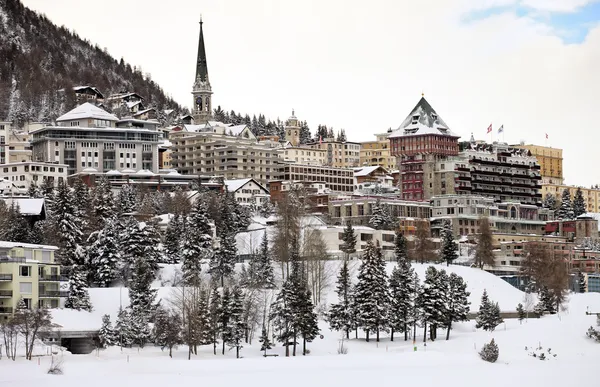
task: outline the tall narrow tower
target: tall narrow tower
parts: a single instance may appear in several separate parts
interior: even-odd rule
[[[200,28],[197,61],[196,75],[192,93],[193,95],[192,113],[195,124],[203,124],[212,118],[212,103],[211,99],[212,91],[209,80],[203,33],[203,23],[201,18],[200,21]]]

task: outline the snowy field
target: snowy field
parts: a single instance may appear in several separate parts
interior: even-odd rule
[[[330,331],[326,323],[320,323],[323,338],[308,344],[310,355],[284,358],[284,347],[277,347],[269,352],[280,356],[263,358],[258,341],[246,346],[241,351],[242,359],[235,359],[235,351],[226,351],[225,355],[213,355],[211,346],[202,346],[198,355],[187,361],[187,347],[180,346],[172,359],[159,348],[147,347],[141,350],[113,348],[86,355],[57,354],[63,359],[64,375],[47,375],[50,356],[39,357],[30,362],[21,358],[14,362],[4,359],[0,361],[0,385],[21,386],[59,385],[63,387],[129,385],[149,387],[188,384],[211,386],[266,386],[280,384],[288,387],[303,386],[357,386],[442,385],[467,387],[474,386],[565,386],[580,382],[595,386],[596,365],[600,363],[600,345],[585,337],[586,328],[595,324],[596,317],[585,312],[600,312],[600,294],[577,294],[570,297],[567,310],[555,315],[526,321],[508,320],[491,333],[475,329],[475,321],[456,324],[448,342],[440,329],[439,340],[422,344],[422,330],[418,330],[416,352],[411,341],[406,342],[399,336],[393,343],[386,336],[378,343],[352,338],[347,344],[348,354],[338,355],[340,333]],[[499,302],[502,310],[514,311],[516,304],[522,301],[523,293],[494,276],[478,270],[451,265],[448,269],[462,275],[468,283],[473,310],[477,309],[482,291],[487,287],[491,299]],[[93,313],[66,311],[54,311],[56,319],[71,320],[73,325],[99,324],[99,316],[105,313],[115,314],[120,298],[125,306],[128,301],[126,289],[91,289],[90,293],[96,309]],[[496,364],[489,364],[480,359],[477,352],[493,338],[498,343],[500,355]],[[540,344],[546,351],[549,347],[558,356],[544,362],[529,355]],[[159,297],[168,297],[173,288],[160,288]],[[413,265],[421,277],[427,266]],[[336,301],[332,287],[328,301]],[[85,319],[72,313],[86,313],[89,319]]]

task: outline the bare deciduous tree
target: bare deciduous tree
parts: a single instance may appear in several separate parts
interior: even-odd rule
[[[16,360],[16,355],[18,339],[18,334],[16,325],[12,317],[0,323],[0,332],[2,332],[3,337],[3,341],[6,355],[8,359]]]
[[[303,210],[302,205],[294,191],[290,191],[287,195],[284,195],[282,199],[277,203],[277,223],[274,234],[272,238],[272,248],[273,256],[276,261],[280,262],[283,278],[289,276],[290,249],[292,240],[298,236],[300,231],[300,217]]]
[[[332,277],[335,273],[331,269],[331,265],[325,264],[329,258],[327,251],[327,246],[323,238],[321,231],[317,229],[310,229],[306,228],[304,232],[304,246],[303,251],[304,269],[306,270],[305,277],[307,279],[309,288],[311,291],[314,305],[318,305],[321,301],[323,292],[330,286]]]
[[[495,262],[495,258],[493,252],[492,233],[490,228],[489,221],[486,217],[479,218],[479,234],[477,240],[477,244],[475,254],[475,263],[481,270],[486,265],[494,267]]]
[[[36,307],[34,309],[18,308],[13,318],[17,332],[25,338],[26,359],[31,360],[34,347],[35,340],[40,338],[40,334],[51,328],[51,318],[49,310],[44,308]]]
[[[420,220],[416,222],[416,228],[414,240],[412,242],[412,248],[409,252],[412,260],[420,263],[424,263],[429,262],[435,260],[435,255],[433,247],[433,243],[430,237],[430,232],[427,220]]]

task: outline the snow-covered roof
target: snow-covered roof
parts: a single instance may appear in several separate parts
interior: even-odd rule
[[[122,173],[117,170],[110,170],[105,173],[107,175],[122,175],[120,174]]]
[[[155,108],[147,108],[149,109],[145,109],[137,112],[133,114],[134,117],[139,116],[151,111],[155,111]]]
[[[58,247],[49,245],[44,245],[32,244],[17,242],[0,241],[0,248],[14,248],[18,247],[25,248],[39,249],[54,250],[58,250]]]
[[[134,173],[137,175],[144,175],[146,176],[153,175],[155,174],[151,171],[142,169]]]
[[[385,172],[387,172],[383,167],[379,166],[364,166],[366,167],[362,167],[354,168],[354,175],[355,177],[366,176],[370,174],[380,168]]]
[[[139,101],[127,102],[126,101],[126,105],[128,109],[130,109],[136,106],[137,105],[142,103],[142,101],[138,100]]]
[[[115,115],[111,114],[100,108],[88,102],[80,105],[56,119],[57,122],[68,121],[88,118],[95,119],[111,121],[117,121],[119,120]]]
[[[84,169],[83,168],[82,172],[87,172],[85,173],[94,172],[99,172],[96,168],[90,167],[88,167]]]
[[[231,135],[236,136],[240,135],[247,126],[245,125],[234,125],[236,126],[231,126],[226,129],[226,133]]]
[[[157,146],[160,148],[167,148],[172,146],[172,143],[168,140],[164,139],[166,140],[162,140],[164,141]]]
[[[452,132],[447,125],[426,100],[423,96],[415,107],[398,128],[389,135],[389,138],[393,138],[405,136],[410,136],[432,134],[460,137]]]
[[[13,204],[18,205],[21,215],[41,215],[43,211],[45,199],[41,198],[8,198],[4,200],[6,204],[9,205]]]
[[[266,192],[268,192],[268,190],[263,186],[255,180],[251,178],[245,178],[247,179],[242,179],[224,180],[224,184],[226,185],[228,191],[231,192],[235,192],[237,191],[251,181],[253,182]]]
[[[598,220],[598,229],[600,232],[600,213],[598,213],[588,212],[577,217],[578,219],[583,218],[591,218],[596,220],[597,222]]]

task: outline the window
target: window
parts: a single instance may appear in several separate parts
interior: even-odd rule
[[[23,298],[23,300],[25,304],[26,309],[31,309],[32,305],[32,299],[28,298]]]
[[[32,283],[30,282],[21,282],[20,285],[20,293],[23,294],[32,294],[32,288],[33,290]]]
[[[19,270],[21,278],[22,277],[31,277],[31,266],[20,266]]]

